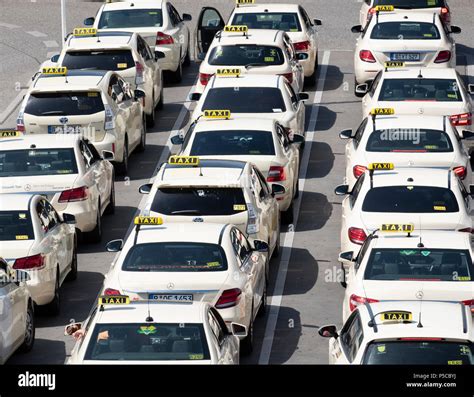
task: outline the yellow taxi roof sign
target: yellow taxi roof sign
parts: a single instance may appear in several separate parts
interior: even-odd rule
[[[371,163],[370,165],[369,163],[368,169],[372,171],[381,170],[394,170],[394,168],[395,168],[393,163]]]
[[[385,62],[384,65],[386,69],[389,68],[401,68],[405,67],[405,62],[397,61],[387,61],[389,62]]]
[[[43,67],[42,70],[42,74],[47,75],[66,75],[67,73],[67,67]]]
[[[100,296],[98,302],[100,306],[107,305],[126,305],[130,303],[130,299],[129,296],[123,295],[103,295],[105,296]]]
[[[0,130],[0,138],[7,138],[14,137],[18,137],[22,135],[21,132],[13,129],[2,129],[4,130]]]
[[[380,313],[381,319],[384,322],[411,322],[413,317],[411,312],[405,311],[388,311]]]
[[[202,117],[206,119],[229,119],[231,116],[231,111],[229,110],[204,110],[203,113]]]
[[[395,113],[395,109],[393,108],[375,108],[371,110],[370,114],[373,115],[394,115]]]
[[[224,32],[232,32],[247,33],[248,31],[248,26],[246,25],[228,25],[224,26]]]
[[[168,164],[173,165],[185,165],[198,166],[200,162],[200,160],[198,156],[170,156],[169,161],[168,159]]]
[[[219,68],[218,70],[217,68],[216,75],[219,77],[230,77],[228,76],[235,77],[239,77],[241,74],[241,69],[239,68]]]
[[[163,223],[163,219],[159,217],[141,216],[137,216],[134,220],[134,224],[137,225],[162,225]]]
[[[379,12],[391,12],[395,10],[395,7],[392,5],[380,5],[375,7],[375,10]]]
[[[95,28],[80,27],[78,28],[74,28],[73,31],[73,36],[77,37],[90,36],[95,36],[97,33],[97,29]]]
[[[386,233],[412,233],[414,230],[414,224],[382,224],[380,228],[380,231]]]
[[[239,5],[251,4],[255,4],[255,0],[236,0],[236,4]]]

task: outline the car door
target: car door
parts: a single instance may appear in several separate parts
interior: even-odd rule
[[[218,10],[213,7],[203,7],[200,12],[195,32],[196,54],[201,61],[206,53],[207,53],[216,33],[224,28],[225,22]]]
[[[372,5],[373,1],[374,0],[363,0],[362,5],[360,11],[360,24],[361,24],[363,28],[366,22],[367,22],[367,18],[368,12]]]
[[[49,231],[50,224],[49,213],[45,205],[46,201],[45,199],[40,199],[36,204],[34,214],[37,218],[41,229],[41,235],[37,236],[38,244],[37,248],[38,252],[42,253],[45,258],[46,268],[51,269],[55,268],[58,263],[56,256],[58,249],[59,242],[57,238],[54,238],[54,234]]]
[[[364,336],[362,324],[359,311],[355,310],[349,317],[341,330],[340,335],[338,339],[342,354],[338,363],[352,363],[357,355],[359,349],[362,344]]]
[[[363,185],[365,177],[365,174],[362,174],[358,179],[354,186],[350,195],[345,196],[342,202],[342,217],[341,232],[347,235],[349,224],[348,226],[348,221],[352,213],[352,210],[356,202]]]
[[[376,91],[381,81],[382,74],[381,70],[376,76],[372,82],[368,84],[370,84],[368,93],[362,98],[362,102],[364,111],[367,112],[362,117],[366,117],[371,110],[374,105],[377,101],[376,95]]]
[[[111,189],[111,173],[106,164],[93,145],[85,141],[81,141],[79,144],[80,151],[84,159],[86,170],[84,177],[88,182],[91,193],[94,197],[91,197],[92,203],[98,203],[100,198],[101,210],[105,211],[105,205],[109,200]]]
[[[130,152],[137,146],[140,141],[141,137],[141,108],[142,106],[140,102],[134,99],[133,95],[130,89],[123,79],[118,78],[118,83],[123,93],[122,100],[119,105],[127,115],[127,130],[130,148]]]
[[[181,43],[181,55],[183,59],[187,51],[189,51],[189,30],[183,19],[179,13],[176,9],[172,4],[168,3],[169,9],[170,17],[177,29],[177,38],[179,43]]]
[[[291,177],[293,181],[293,187],[296,188],[299,172],[299,154],[298,150],[295,145],[291,144],[287,135],[281,125],[277,124],[277,131],[282,147],[283,154],[284,154],[288,161],[288,170]]]
[[[296,56],[296,52],[291,41],[288,36],[284,33],[283,39],[288,59],[289,64],[293,75],[293,83],[294,81],[293,87],[299,92],[301,92],[303,88],[304,78],[303,67],[297,59]]]
[[[144,86],[145,92],[147,96],[146,100],[151,101],[154,95],[155,102],[152,107],[153,109],[155,104],[158,97],[159,91],[157,84],[158,77],[157,74],[158,64],[155,60],[150,51],[148,45],[145,41],[141,36],[137,36],[137,49],[145,65],[144,70],[144,79],[145,83]]]
[[[305,129],[305,105],[303,101],[299,100],[298,96],[293,88],[289,83],[285,81],[284,84],[287,91],[290,97],[292,105],[292,109],[295,113],[295,126],[292,128],[296,128],[295,132],[300,133],[298,134],[304,135]]]
[[[346,175],[349,180],[351,172],[353,175],[353,168],[356,164],[357,154],[358,149],[368,122],[368,118],[366,117],[359,126],[355,133],[353,138],[349,139],[346,145],[345,151],[346,157]],[[364,147],[359,150],[364,151]],[[363,163],[359,165],[364,165]]]
[[[218,354],[219,358],[218,363],[221,364],[237,364],[238,360],[235,355],[238,351],[238,347],[236,348],[236,344],[232,335],[228,330],[226,325],[224,321],[218,312],[215,308],[211,307],[209,310],[208,315],[209,323],[217,340],[218,346]]]
[[[306,40],[310,42],[310,47],[313,51],[317,51],[317,31],[315,26],[311,21],[305,9],[301,6],[299,6],[299,12],[304,22],[303,32],[304,31],[306,36]]]

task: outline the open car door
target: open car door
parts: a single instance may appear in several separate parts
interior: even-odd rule
[[[196,56],[198,60],[203,60],[209,48],[216,33],[224,28],[225,23],[220,13],[214,7],[203,7],[198,18],[195,35],[196,51]]]

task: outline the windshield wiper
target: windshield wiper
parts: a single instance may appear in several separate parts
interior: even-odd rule
[[[179,211],[175,211],[171,212],[171,215],[188,215],[186,214],[193,215],[199,215],[202,213],[198,210],[177,210]]]
[[[52,111],[49,111],[41,113],[41,115],[61,115],[66,114],[62,111],[56,110]]]
[[[247,69],[255,67],[263,67],[268,65],[264,63],[250,63],[246,65],[245,66],[246,70]]]

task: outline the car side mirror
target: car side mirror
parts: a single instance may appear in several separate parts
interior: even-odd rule
[[[357,85],[355,90],[356,94],[361,95],[366,95],[369,90],[369,84],[365,83],[363,84],[361,84]]]
[[[339,262],[354,262],[354,252],[352,251],[346,251],[348,252],[343,252],[339,254]]]
[[[89,17],[85,19],[84,18],[83,24],[86,26],[92,26],[94,24],[95,20],[95,18],[93,17]]]
[[[189,99],[192,101],[199,101],[202,96],[202,94],[200,93],[198,93],[194,92],[196,93],[192,93],[189,95]]]
[[[190,14],[184,13],[183,12],[182,17],[183,21],[192,21],[192,16]]]
[[[62,214],[63,220],[64,223],[73,225],[77,223],[76,218],[74,215],[66,213]]]
[[[474,84],[468,84],[468,90],[469,94],[474,95]]]
[[[134,90],[134,99],[137,101],[142,98],[145,98],[146,95],[144,91],[140,90],[136,89],[138,90]]]
[[[155,61],[158,61],[160,59],[164,59],[165,57],[165,53],[161,51],[155,51]]]
[[[472,139],[474,136],[474,132],[467,130],[463,130],[462,133],[462,139]]]
[[[351,129],[348,129],[341,131],[339,134],[340,139],[351,139],[353,134],[353,130]]]
[[[231,325],[231,331],[233,335],[238,337],[240,338],[244,338],[247,336],[248,332],[247,327],[244,325],[238,323],[232,322]]]
[[[65,326],[64,331],[64,335],[67,336],[71,336],[76,332],[82,328],[83,323],[79,322],[77,323],[72,323]]]
[[[297,59],[300,60],[305,60],[309,58],[309,54],[305,53],[298,53],[296,56]]]
[[[318,332],[320,336],[327,338],[338,338],[339,336],[338,332],[337,331],[337,327],[334,325],[327,325],[319,328]]]
[[[283,194],[287,191],[285,189],[282,185],[276,184],[272,184],[272,193],[271,193],[273,197],[277,196],[278,195]]]
[[[351,30],[352,33],[361,33],[363,29],[362,30],[362,25],[356,25],[352,27]]]
[[[138,190],[140,194],[149,194],[151,192],[153,185],[152,183],[148,183],[148,184],[141,185]]]
[[[111,151],[106,150],[102,150],[102,158],[103,160],[114,161],[115,157],[114,153]]]
[[[198,60],[203,61],[205,59],[206,55],[206,53],[202,52],[198,54],[197,57]]]
[[[60,57],[60,54],[57,54],[53,55],[50,59],[51,62],[53,63],[57,63]]]
[[[118,252],[122,250],[124,243],[125,242],[121,239],[116,239],[118,240],[113,240],[107,243],[106,246],[106,250],[109,252]]]
[[[304,101],[309,100],[309,94],[305,92],[302,92],[298,94],[298,98],[300,101]]]
[[[344,196],[349,194],[349,185],[340,185],[336,187],[334,191],[337,196]]]
[[[301,135],[297,134],[293,134],[291,141],[292,144],[300,144],[304,142],[305,141],[305,137]]]
[[[179,135],[174,135],[176,136],[171,137],[171,141],[173,145],[182,145],[184,142],[184,138]]]
[[[267,253],[269,252],[269,247],[268,243],[262,240],[254,240],[253,243],[253,245],[255,249],[255,251]]]
[[[313,19],[314,25],[319,26],[321,26],[322,25],[322,21],[319,19]]]
[[[462,30],[460,27],[456,26],[451,26],[451,28],[450,33],[453,34],[459,34],[463,31]]]

